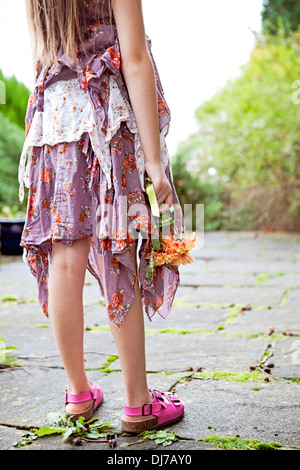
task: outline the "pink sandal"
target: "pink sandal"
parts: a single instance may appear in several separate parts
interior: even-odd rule
[[[153,401],[138,407],[132,407],[124,406],[124,414],[128,416],[137,416],[146,417],[146,419],[142,419],[138,421],[127,421],[125,416],[122,417],[122,431],[125,432],[138,434],[146,430],[154,430],[159,428],[179,421],[184,416],[184,404],[174,395],[167,392],[161,392],[149,389],[153,396]]]
[[[103,392],[100,386],[96,384],[94,384],[90,381],[92,387],[90,391],[80,394],[71,394],[65,389],[65,404],[72,403],[81,403],[92,399],[93,403],[84,411],[79,413],[70,413],[70,414],[66,412],[66,417],[71,419],[72,421],[76,421],[82,415],[87,421],[92,418],[93,414],[99,407],[103,401]]]

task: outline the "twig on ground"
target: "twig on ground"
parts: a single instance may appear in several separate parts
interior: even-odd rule
[[[265,363],[269,358],[273,356],[273,353],[269,353],[271,354],[266,355],[259,363],[253,366],[250,366],[250,370],[257,370],[264,374],[268,377],[274,378],[274,377],[262,368],[263,364],[265,364]]]

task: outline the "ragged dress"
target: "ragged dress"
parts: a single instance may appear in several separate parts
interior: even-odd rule
[[[176,266],[156,266],[153,277],[146,276],[147,256],[151,250],[151,232],[153,228],[153,220],[145,188],[145,161],[134,114],[120,68],[120,50],[116,25],[106,5],[100,23],[95,11],[95,0],[82,0],[82,8],[87,21],[83,32],[85,53],[78,43],[76,63],[60,51],[57,56],[58,64],[41,69],[38,63],[35,85],[29,99],[25,120],[26,128],[26,137],[19,167],[20,199],[24,199],[24,184],[28,189],[27,211],[21,244],[24,248],[24,257],[37,281],[39,301],[46,316],[48,316],[48,277],[53,243],[61,242],[71,246],[76,240],[86,237],[92,237],[87,269],[98,280],[101,296],[106,290],[108,317],[120,327],[135,297],[135,283],[139,283],[144,309],[150,320],[156,311],[165,319],[169,314],[179,282],[179,272]],[[169,129],[170,115],[152,53],[150,39],[146,37],[148,49],[156,75],[162,163],[172,188],[177,229],[184,231],[184,224],[180,205],[174,186],[165,138]],[[137,255],[139,269],[136,273],[129,247],[139,239]],[[102,259],[104,274],[102,279],[97,262],[97,254]]]

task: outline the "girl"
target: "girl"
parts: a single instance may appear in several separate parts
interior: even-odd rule
[[[96,277],[105,302],[110,325],[122,367],[126,401],[122,423],[122,430],[136,433],[174,422],[183,417],[184,405],[175,395],[149,390],[146,376],[143,307],[150,319],[157,310],[164,319],[170,311],[179,281],[178,266],[156,266],[152,277],[146,275],[151,247],[151,236],[154,232],[149,201],[145,189],[146,177],[151,179],[161,214],[174,206],[177,230],[184,231],[182,215],[177,195],[174,188],[165,140],[170,120],[170,114],[151,52],[151,43],[145,35],[141,0],[26,0],[29,23],[32,34],[36,80],[26,113],[26,138],[19,166],[20,196],[22,201],[24,181],[29,190],[26,221],[21,242],[28,264],[38,283],[39,299],[46,317],[50,311],[54,334],[67,377],[68,387],[65,394],[66,414],[75,420],[82,415],[88,420],[103,401],[103,392],[100,386],[89,381],[84,370],[82,293],[86,268]]]

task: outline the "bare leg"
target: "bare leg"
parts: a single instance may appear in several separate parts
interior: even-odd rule
[[[77,394],[89,391],[91,387],[86,375],[84,367],[84,358],[83,341],[84,327],[82,294],[90,244],[90,237],[76,241],[72,246],[68,246],[62,243],[57,243],[53,245],[51,265],[49,279],[49,300],[50,314],[55,338],[68,380],[68,389],[70,393]],[[82,403],[67,405],[68,412],[72,413],[84,411],[89,405],[91,401]]]
[[[125,392],[125,401],[128,406],[139,406],[152,401],[152,396],[149,392],[147,383],[146,370],[145,347],[145,339],[144,322],[140,290],[138,284],[136,284],[136,296],[127,314],[124,322],[120,329],[111,321],[109,322],[117,349],[121,365]],[[131,254],[136,265],[136,245],[131,246]],[[103,279],[103,268],[100,256],[98,256],[98,265]]]

